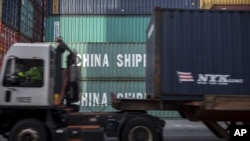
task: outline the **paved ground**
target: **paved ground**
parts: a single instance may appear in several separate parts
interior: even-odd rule
[[[219,139],[216,137],[214,135],[203,123],[199,122],[192,122],[185,120],[166,120],[166,125],[164,128],[164,132],[163,137],[164,135],[164,141],[225,141],[220,139]]]
[[[212,132],[208,130],[207,127],[200,122],[192,122],[185,120],[166,120],[166,125],[164,128],[164,132],[163,137],[164,135],[164,141],[225,141],[215,137]],[[0,141],[7,141],[7,140],[1,137],[0,136]],[[108,139],[108,141],[117,141],[117,139]]]

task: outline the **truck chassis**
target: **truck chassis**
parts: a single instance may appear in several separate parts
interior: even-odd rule
[[[0,122],[0,134],[9,139],[9,141],[14,141],[18,135],[21,141],[26,140],[38,139],[39,137],[41,141],[49,140],[54,141],[60,140],[65,141],[72,139],[80,140],[84,137],[84,140],[99,140],[97,141],[105,140],[105,137],[114,137],[118,138],[122,141],[133,140],[137,138],[147,138],[152,140],[161,141],[162,139],[162,127],[164,127],[165,122],[155,117],[149,115],[144,111],[131,111],[96,113],[79,113],[75,107],[59,106],[55,106],[57,107],[31,108],[32,107],[19,109],[16,107],[1,107],[0,110],[1,121]],[[148,137],[142,137],[146,135]]]

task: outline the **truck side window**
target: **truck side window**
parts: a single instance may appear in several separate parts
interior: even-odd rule
[[[7,62],[6,70],[5,71],[4,86],[9,87],[42,87],[44,82],[43,78],[44,74],[44,64],[43,60],[39,59],[18,59],[12,60],[14,59],[9,59]]]

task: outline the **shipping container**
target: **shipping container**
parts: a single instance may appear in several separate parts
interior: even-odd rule
[[[43,2],[47,0],[35,0],[33,1],[35,5],[36,6],[41,8],[43,6]]]
[[[18,38],[19,36],[18,32],[17,32],[14,30],[10,28],[2,23],[0,23],[0,46],[2,51],[0,51],[4,54],[5,54],[7,50],[8,50],[11,45],[17,42],[18,42]]]
[[[33,36],[33,41],[38,42],[43,41],[44,25],[43,15],[42,11],[43,12],[41,8],[35,7],[34,10],[34,21]]]
[[[46,0],[37,0],[32,2],[36,3],[34,5],[34,20],[33,41],[35,42],[39,42],[44,41],[45,27],[45,22],[47,14],[46,13]]]
[[[155,12],[152,18],[151,23],[148,27],[147,34],[147,45],[146,49],[147,55],[146,83],[147,87],[147,93],[155,98],[161,98],[164,100],[201,100],[204,95],[250,95],[250,80],[249,75],[250,69],[249,65],[250,61],[248,58],[250,54],[250,39],[250,11],[236,11],[188,10],[170,10],[166,9],[160,10],[155,9]]]
[[[210,9],[225,10],[250,10],[250,4],[246,5],[248,4],[244,5],[231,5],[227,4],[229,5],[224,5],[214,4]]]
[[[111,93],[115,94],[116,98],[127,99],[146,99],[145,86],[145,81],[107,81],[99,80],[97,81],[82,81],[81,84],[81,101],[77,104],[80,104],[80,112],[112,112],[117,111],[112,107],[111,102]],[[178,112],[174,111],[149,111],[149,114],[162,118],[180,118],[180,116]]]
[[[13,29],[10,28],[2,23],[0,23],[0,70],[1,68],[2,62],[4,54],[6,53],[10,46],[16,42],[18,42],[18,38],[19,36],[18,32],[17,32]]]
[[[26,36],[31,39],[33,38],[34,21],[34,7],[33,3],[29,0],[22,0],[21,7],[20,25],[20,33],[21,33],[25,36]]]
[[[89,80],[94,80],[98,79],[105,80],[145,80],[145,71],[146,60],[145,47],[145,43],[68,43],[68,45],[71,49],[76,51],[78,55],[79,60],[77,64],[81,69],[82,79]],[[65,60],[67,55],[65,54]]]
[[[69,0],[48,0],[47,3],[48,3],[47,8],[49,14],[81,14],[102,15],[132,15],[151,14],[154,6],[155,7],[160,6],[166,8],[182,8],[195,9],[199,8],[200,4],[199,3],[200,0]]]
[[[146,98],[145,87],[145,81],[104,81],[101,80],[97,81],[82,81],[81,84],[82,93],[81,96],[81,111],[85,111],[92,110],[96,112],[102,110],[103,108],[105,112],[108,111],[114,111],[114,110],[111,105],[111,95],[109,94],[113,93],[115,94],[117,98],[121,98],[140,99],[144,99]]]
[[[21,1],[19,0],[0,0],[0,22],[1,22],[13,29],[18,31],[19,30],[20,20],[20,5]]]
[[[203,9],[210,9],[214,4],[225,5],[245,5],[249,4],[248,5],[250,4],[250,0],[200,0],[200,8]]]
[[[84,42],[145,42],[146,30],[148,23],[149,25],[150,16],[51,16],[46,19],[45,41],[52,42],[56,36],[61,36],[65,42],[69,43]]]
[[[21,34],[19,34],[18,41],[18,42],[23,43],[31,43],[32,41],[32,40]]]

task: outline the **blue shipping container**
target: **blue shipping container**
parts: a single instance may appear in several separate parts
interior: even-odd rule
[[[47,10],[49,14],[88,14],[109,15],[116,14],[120,15],[135,14],[151,14],[154,7],[160,6],[166,8],[180,8],[195,9],[199,8],[199,1],[201,0],[51,0],[53,1],[48,0],[47,5]]]
[[[250,47],[250,11],[219,11],[183,10],[155,9],[155,11],[147,31],[147,78],[146,82],[147,88],[147,93],[164,100],[201,100],[204,95],[250,95]]]
[[[1,21],[6,25],[15,30],[19,30],[20,18],[20,7],[21,1],[19,0],[1,0],[0,3],[1,5],[2,3],[1,16]]]

